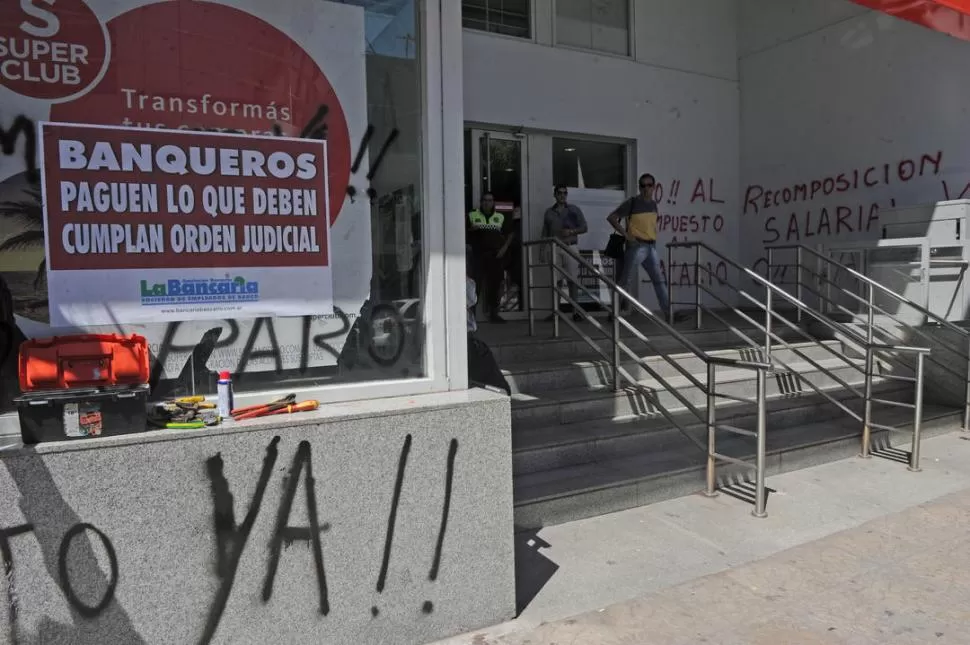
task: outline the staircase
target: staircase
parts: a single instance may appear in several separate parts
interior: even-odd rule
[[[559,340],[552,338],[552,323],[538,323],[535,337],[529,337],[525,322],[500,326],[483,325],[479,334],[491,347],[512,388],[512,431],[516,526],[534,528],[607,513],[702,491],[705,485],[706,454],[655,408],[658,404],[697,441],[706,442],[706,426],[675,397],[632,360],[623,365],[637,378],[639,386],[612,391],[610,365],[600,359],[591,346],[563,323]],[[861,425],[840,408],[805,384],[803,378],[847,407],[861,414],[862,400],[837,381],[863,388],[862,356],[851,357],[851,350],[839,340],[812,342],[792,329],[775,329],[777,336],[791,344],[791,348],[775,347],[772,358],[803,376],[779,371],[769,376],[767,388],[767,468],[768,476],[859,454]],[[652,339],[653,351],[631,335],[623,340],[689,402],[703,409],[707,395],[657,354],[662,351],[702,383],[707,378],[705,362],[694,354],[680,354],[684,347],[640,317],[637,327]],[[694,330],[690,320],[677,328],[698,347],[714,356],[758,360],[758,352],[740,344],[737,330],[756,338],[760,332],[731,312],[720,312],[723,324],[707,316],[703,330]],[[755,388],[755,372],[722,368],[717,371],[717,391],[729,397],[749,397]],[[721,397],[716,402],[717,422],[739,427],[752,427],[756,406]],[[717,468],[721,491],[746,499],[752,496],[748,471],[730,465]],[[959,422],[960,409],[926,404],[923,415],[923,436],[947,429]],[[872,395],[881,400],[905,402],[913,399],[913,385],[876,376]],[[912,426],[912,410],[873,402],[873,420],[881,425],[904,428]],[[719,433],[717,452],[750,461],[756,446],[748,437]],[[873,445],[887,458],[899,458],[886,431],[873,431]],[[597,337],[589,323],[578,324],[590,337]],[[608,356],[612,344],[604,339],[599,346]],[[833,354],[832,350],[850,357],[849,362]]]

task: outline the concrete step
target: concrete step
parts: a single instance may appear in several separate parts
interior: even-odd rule
[[[706,406],[706,393],[683,375],[666,379],[668,388],[653,379],[639,380],[639,388],[627,387],[617,392],[606,386],[553,390],[537,393],[514,393],[512,397],[512,427],[516,428],[525,425],[532,427],[585,422],[589,421],[655,413],[658,406],[671,413],[684,410],[684,403],[670,391],[674,390],[696,408]],[[792,370],[802,376],[802,380],[790,373],[776,373],[767,380],[767,393],[769,397],[786,396],[790,397],[813,391],[804,380],[824,389],[842,386],[831,377],[808,363],[789,363]],[[719,368],[717,372],[717,393],[727,396],[751,398],[756,378],[754,371],[741,369]],[[838,378],[852,385],[863,383],[862,363],[856,360],[848,364],[840,357],[816,361]],[[704,385],[706,377],[696,379]]]
[[[518,426],[513,432],[513,473],[517,476],[590,463],[655,449],[654,441],[658,435],[672,428],[672,424],[659,413],[585,423],[540,427]],[[845,412],[817,393],[777,397],[767,402],[767,426],[769,430],[780,427],[791,427],[849,416]],[[717,406],[716,423],[754,430],[757,424],[755,405],[732,402]],[[702,442],[706,443],[706,426],[693,414],[685,410],[674,415],[676,421]],[[894,383],[887,382],[874,385],[874,396],[901,401],[912,400],[912,392]],[[836,388],[829,393],[861,416],[863,407],[861,399]]]
[[[563,323],[560,338],[551,338],[551,328],[538,329],[535,337],[528,336],[527,328],[520,325],[514,328],[520,332],[514,335],[511,329],[501,336],[485,333],[479,334],[490,347],[498,362],[503,368],[512,369],[538,362],[561,360],[602,359],[584,339]],[[628,346],[639,355],[660,353],[679,354],[685,351],[684,345],[678,340],[656,327],[646,325],[638,328],[650,339],[653,349],[624,329],[620,336]],[[693,344],[704,350],[738,347],[744,344],[735,331],[718,327],[699,330],[691,328],[678,328],[679,332]],[[611,356],[612,342],[609,338],[591,325],[583,323],[580,327],[606,356]],[[777,329],[776,333],[789,342],[804,342],[805,337],[790,329]],[[736,327],[760,343],[762,337],[749,325],[742,322]]]
[[[514,393],[535,393],[548,390],[557,390],[586,387],[601,388],[611,385],[612,377],[610,363],[602,360],[579,360],[569,358],[542,362],[532,361],[524,365],[513,365],[503,370]],[[782,347],[774,348],[772,355],[775,360],[787,364],[804,362],[808,359],[820,361],[842,354],[841,344],[836,341],[827,341],[821,345],[813,342],[792,343],[793,349]],[[703,359],[691,353],[680,353],[668,356],[648,355],[643,357],[646,364],[663,378],[683,375],[672,363],[700,378],[706,377],[706,367]],[[707,352],[712,356],[733,359],[760,360],[761,352],[751,349],[720,349]],[[624,354],[623,366],[638,379],[651,379],[651,373]]]
[[[573,465],[515,477],[515,524],[522,529],[530,529],[608,513],[703,491],[705,455],[674,429],[653,433],[653,448],[577,466]],[[768,427],[768,476],[858,455],[861,430],[857,421],[844,416],[815,423],[790,426],[775,425]],[[923,432],[926,437],[952,430],[959,425],[959,411],[946,407],[928,406],[924,408]],[[754,441],[749,438],[723,433],[719,436],[718,451],[738,458],[751,459],[754,454]],[[912,427],[912,412],[894,407],[876,405],[873,417],[883,424],[906,430]],[[878,431],[873,434],[873,444],[890,444],[906,448],[909,442],[909,434]],[[720,467],[719,474],[720,481],[730,481],[738,476],[738,468]],[[768,513],[772,509],[769,496]]]

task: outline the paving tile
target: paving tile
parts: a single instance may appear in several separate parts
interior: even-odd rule
[[[551,545],[545,551],[561,568],[519,620],[502,626],[500,631],[447,641],[453,645],[923,645],[968,645],[970,638],[970,469],[965,468],[970,445],[959,433],[930,439],[924,444],[925,472],[916,474],[885,460],[851,460],[770,478],[780,492],[771,499],[767,520],[750,518],[750,506],[724,496],[715,499],[693,496],[541,530],[539,535]],[[632,599],[612,604],[603,600],[624,595]]]

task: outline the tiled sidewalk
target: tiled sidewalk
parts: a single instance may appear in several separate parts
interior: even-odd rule
[[[870,645],[967,645],[970,636],[970,489],[894,514],[761,560],[654,594],[496,640],[479,638],[479,645],[697,645]]]

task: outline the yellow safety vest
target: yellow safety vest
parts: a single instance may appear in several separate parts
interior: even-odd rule
[[[473,230],[490,230],[501,231],[504,225],[505,215],[495,210],[491,216],[487,216],[479,210],[476,209],[468,214],[470,225]]]

